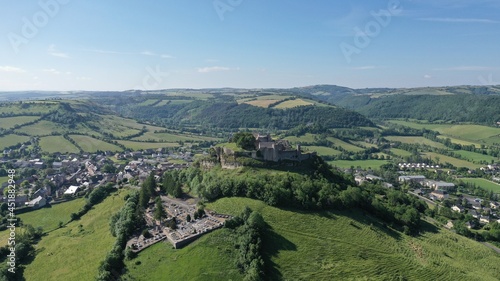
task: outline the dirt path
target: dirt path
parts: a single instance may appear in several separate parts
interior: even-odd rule
[[[500,254],[500,248],[497,247],[487,242],[482,242],[480,243],[486,246],[491,249],[492,249],[499,254]]]

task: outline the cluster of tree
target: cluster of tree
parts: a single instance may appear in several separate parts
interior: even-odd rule
[[[151,198],[155,195],[156,195],[156,189],[157,185],[155,177],[154,172],[151,172],[150,174],[143,183],[140,190],[139,203],[139,205],[143,208],[147,208],[149,202]]]
[[[162,181],[162,192],[163,192],[177,198],[181,197],[183,192],[182,189],[182,183],[175,178],[172,173],[164,173]]]
[[[87,196],[86,203],[77,213],[71,213],[70,217],[72,221],[80,219],[83,215],[84,215],[90,210],[91,210],[94,205],[98,204],[104,200],[107,196],[116,190],[112,183],[109,183],[104,186],[96,188],[90,192]]]
[[[255,138],[252,133],[248,132],[237,132],[232,136],[231,141],[232,142],[236,143],[237,146],[246,150],[254,150],[255,148]]]
[[[140,196],[138,192],[135,192],[126,197],[126,203],[119,212],[113,215],[110,219],[110,229],[112,234],[116,239],[112,249],[101,263],[96,280],[105,281],[118,280],[123,268],[125,267],[124,260],[125,257],[132,257],[133,253],[129,250],[125,250],[127,241],[134,231],[139,231],[145,224],[142,209],[139,203]]]
[[[237,249],[237,253],[235,262],[237,266],[244,275],[244,280],[251,281],[265,280],[263,253],[262,245],[262,241],[266,227],[266,224],[261,214],[246,207],[241,214],[226,222],[225,227],[234,230],[233,234],[235,242],[235,248]]]

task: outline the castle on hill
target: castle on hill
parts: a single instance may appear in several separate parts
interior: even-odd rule
[[[262,159],[268,161],[278,162],[282,160],[297,161],[301,161],[306,160],[311,158],[315,153],[302,153],[300,145],[296,145],[294,150],[287,140],[273,140],[269,134],[265,135],[261,135],[257,133],[254,133],[255,141],[255,150],[257,151],[252,152],[252,158],[258,159]]]

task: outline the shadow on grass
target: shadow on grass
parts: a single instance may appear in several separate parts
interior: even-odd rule
[[[437,233],[439,232],[439,228],[435,225],[428,222],[422,219],[421,218],[420,234],[418,235],[422,235],[426,233]]]
[[[272,257],[277,257],[281,251],[297,251],[296,245],[279,234],[274,231],[271,226],[267,225],[264,235],[263,244],[263,258],[265,266],[265,274],[266,280],[283,280],[283,277],[278,265],[272,261]]]

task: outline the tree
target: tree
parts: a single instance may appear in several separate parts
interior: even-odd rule
[[[157,197],[155,201],[155,206],[154,217],[156,220],[161,222],[162,220],[162,219],[166,217],[166,213],[163,207],[161,198],[159,197]]]
[[[255,138],[252,133],[248,132],[239,132],[235,134],[234,134],[231,141],[236,143],[238,147],[248,150],[252,150],[255,149]]]

